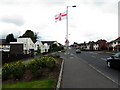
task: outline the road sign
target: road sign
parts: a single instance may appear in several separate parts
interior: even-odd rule
[[[69,40],[67,39],[66,38],[65,45],[69,45]]]

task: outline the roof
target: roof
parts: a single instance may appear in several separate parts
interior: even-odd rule
[[[120,37],[118,37],[118,38],[113,41],[120,41]]]
[[[47,44],[51,45],[55,43],[53,42],[57,42],[55,41],[42,41],[41,40],[42,44],[48,43]]]
[[[112,40],[112,41],[106,43],[111,44],[115,41]]]

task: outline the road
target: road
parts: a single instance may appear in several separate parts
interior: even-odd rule
[[[106,58],[110,56],[109,54],[104,54],[100,51],[82,51],[82,53],[81,54],[77,54],[75,53],[75,49],[71,48],[73,49],[69,49],[67,53],[61,54],[61,58],[62,56],[65,60],[64,70],[63,73],[62,88],[82,88],[80,87],[85,88],[92,88],[90,87],[95,88],[117,88],[120,80],[120,71],[119,71],[116,69],[112,69],[108,68],[106,62]],[[80,81],[84,78],[87,78],[87,80],[91,80],[92,81],[87,81],[87,82],[83,80],[83,82]],[[84,75],[82,76],[81,77],[81,72]],[[71,72],[69,69],[69,68],[71,68]],[[70,81],[72,81],[71,84],[70,83],[69,85]],[[89,72],[84,72],[84,71],[88,71]],[[72,71],[73,68],[74,71]],[[79,77],[78,78],[78,79],[75,78]],[[75,76],[78,75],[80,76]],[[82,71],[83,69],[83,73]],[[92,82],[93,84],[91,84]],[[73,64],[75,65],[72,65]],[[92,72],[94,73],[91,73]],[[85,75],[86,74],[88,75]],[[96,75],[98,76],[95,76]],[[93,76],[95,77],[92,77]],[[91,78],[93,79],[90,79]],[[73,79],[75,80],[72,80]],[[98,80],[100,81],[97,81]],[[94,83],[93,82],[94,80]],[[104,83],[101,83],[102,82]],[[74,84],[76,85],[73,85]],[[104,85],[105,84],[107,85]]]

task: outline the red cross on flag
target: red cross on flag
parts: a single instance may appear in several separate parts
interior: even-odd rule
[[[63,20],[65,17],[66,19],[67,14],[68,13],[65,12],[55,15],[55,22]]]

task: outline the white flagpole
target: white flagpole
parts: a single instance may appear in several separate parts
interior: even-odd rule
[[[66,41],[68,41],[68,7],[67,5],[66,11],[67,15],[66,20]],[[68,49],[68,42],[66,42],[66,46]]]

